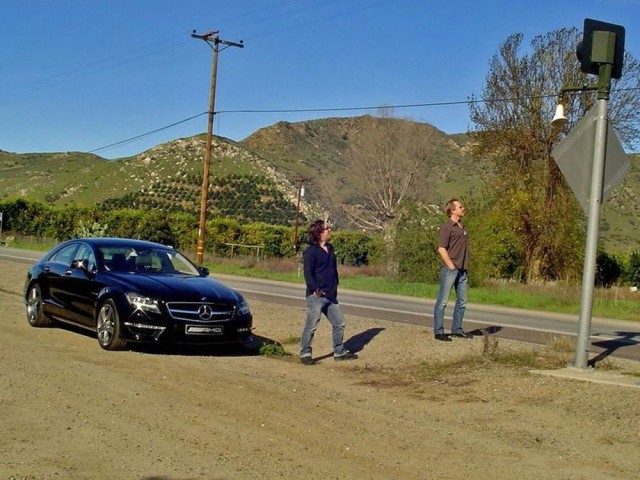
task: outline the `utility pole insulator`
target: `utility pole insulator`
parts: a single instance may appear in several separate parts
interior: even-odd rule
[[[191,37],[200,39],[205,40],[206,40],[210,37],[219,33],[219,31],[211,31],[204,34],[199,34],[201,35],[196,34],[196,30],[193,30],[191,36]]]

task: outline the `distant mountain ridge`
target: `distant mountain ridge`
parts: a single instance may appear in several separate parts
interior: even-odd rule
[[[169,208],[174,197],[177,209],[193,203],[196,210],[199,205],[199,187],[207,136],[202,134],[167,142],[134,156],[109,161],[96,155],[78,152],[16,154],[0,150],[0,200],[22,198],[57,205],[91,205],[110,199],[136,199],[159,208]],[[258,196],[253,192],[240,202],[265,202],[264,208],[279,209],[278,223],[285,217],[293,219],[300,184],[304,182],[306,194],[301,203],[301,209],[306,219],[330,215],[335,218],[339,203],[355,201],[360,193],[358,185],[346,185],[335,199],[323,192],[319,180],[322,176],[330,181],[339,181],[349,169],[349,161],[345,153],[351,140],[375,130],[379,118],[367,115],[358,117],[331,118],[297,122],[281,122],[261,129],[239,142],[214,136],[211,166],[212,185],[231,176],[253,178],[262,186]],[[473,158],[469,153],[469,137],[463,134],[449,135],[428,124],[418,124],[419,129],[433,144],[437,157],[437,165],[424,188],[423,202],[440,206],[450,197],[481,196],[490,164]],[[608,244],[617,250],[639,240],[637,232],[640,227],[640,161],[638,155],[631,155],[632,169],[604,205],[601,231]],[[234,208],[217,209],[231,214]],[[245,214],[244,220],[253,220]]]

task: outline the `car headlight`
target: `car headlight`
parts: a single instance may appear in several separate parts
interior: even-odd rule
[[[250,310],[248,302],[244,299],[242,299],[239,304],[238,306],[238,310],[239,314],[244,315],[250,314]]]
[[[125,295],[130,305],[136,310],[141,310],[146,312],[157,313],[159,314],[160,312],[157,299],[153,299],[133,292],[126,292]]]

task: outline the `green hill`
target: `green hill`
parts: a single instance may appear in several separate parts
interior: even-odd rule
[[[380,118],[366,115],[361,117],[331,118],[292,123],[283,121],[259,130],[238,143],[222,137],[213,137],[208,214],[237,218],[242,221],[260,221],[279,224],[293,223],[300,179],[304,182],[306,194],[301,203],[303,219],[328,216],[347,227],[347,220],[339,216],[339,204],[359,201],[364,193],[358,182],[344,183],[344,178],[350,167],[348,149],[360,140],[369,138],[378,131]],[[97,204],[105,201],[117,205],[199,212],[201,180],[206,136],[202,134],[165,143],[134,156],[113,160],[79,152],[18,154],[0,151],[0,199],[23,198],[60,206]],[[482,200],[490,165],[469,155],[469,137],[463,134],[449,135],[427,124],[415,124],[420,136],[427,138],[433,148],[435,166],[429,173],[420,194],[424,203],[439,206],[452,196]],[[638,249],[640,211],[640,155],[630,155],[632,169],[604,203],[601,230],[604,246],[612,252],[626,252]],[[330,192],[322,185],[328,182],[341,185],[337,192]],[[396,118],[393,122],[411,122]]]

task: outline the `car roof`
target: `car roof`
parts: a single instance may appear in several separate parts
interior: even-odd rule
[[[93,237],[89,238],[78,238],[69,240],[63,243],[67,244],[73,242],[84,242],[95,247],[113,247],[126,245],[136,248],[156,248],[173,249],[173,247],[164,245],[159,243],[136,239],[109,237]]]

